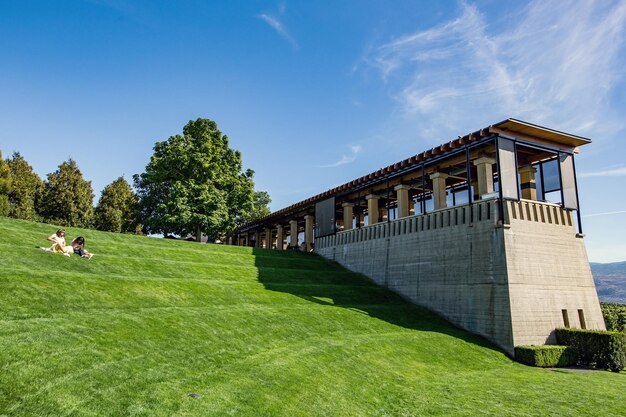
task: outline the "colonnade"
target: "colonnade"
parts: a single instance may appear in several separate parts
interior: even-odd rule
[[[282,250],[298,248],[306,250],[307,252],[312,250],[314,246],[314,215],[306,215],[303,217],[304,223],[304,242],[299,242],[298,238],[300,221],[296,219],[289,220],[289,234],[285,236],[285,226],[282,224],[277,224],[272,228],[266,227],[261,230],[250,230],[239,235],[239,246],[252,246],[257,248],[261,248]],[[304,244],[303,247],[300,243]]]
[[[240,235],[239,244],[243,246],[252,246],[260,248],[283,250],[296,248],[311,251],[314,246],[314,216],[309,214],[288,220],[289,227],[288,242],[285,228],[286,224],[276,224],[271,227],[266,226],[262,229],[254,229],[244,232]],[[476,178],[472,178],[471,185],[474,189],[473,198],[477,200],[494,196],[494,183],[493,176],[496,159],[485,157],[474,159],[473,164],[476,168]],[[447,207],[447,181],[452,175],[442,172],[431,172],[428,177],[432,183],[433,210],[443,209]],[[521,199],[536,200],[537,195],[536,191],[535,174],[538,170],[531,166],[524,166],[519,168]],[[415,201],[410,198],[409,193],[411,189],[409,185],[400,183],[394,186],[398,218],[408,217],[413,213]],[[373,193],[366,195],[368,225],[377,224],[381,219],[381,214],[388,214],[385,209],[380,207],[379,201],[382,196]],[[340,222],[343,226],[343,230],[351,230],[354,226],[355,210],[355,202],[346,201],[341,204],[343,215]],[[304,238],[302,242],[297,241],[302,221],[304,222]],[[362,224],[360,214],[356,213],[356,221],[357,227]]]

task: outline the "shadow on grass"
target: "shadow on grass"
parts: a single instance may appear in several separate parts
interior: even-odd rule
[[[254,248],[255,264],[257,268],[259,281],[268,290],[287,293],[316,304],[349,309],[403,328],[445,334],[487,349],[503,353],[503,351],[482,337],[458,328],[437,314],[423,307],[413,304],[390,290],[380,287],[364,276],[350,271],[338,264],[316,255],[292,251],[280,251]]]

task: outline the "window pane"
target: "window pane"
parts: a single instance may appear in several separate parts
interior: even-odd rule
[[[557,159],[553,159],[542,164],[543,170],[543,182],[544,180],[543,188],[546,193],[557,190],[560,190],[560,184],[558,167],[557,163],[558,163]]]

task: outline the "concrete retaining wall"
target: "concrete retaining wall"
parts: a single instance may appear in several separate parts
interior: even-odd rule
[[[576,236],[570,213],[556,206],[534,202],[505,202],[506,226],[497,226],[499,200],[488,200],[468,206],[460,206],[356,229],[317,239],[315,243],[316,252],[370,278],[380,285],[389,288],[415,303],[432,309],[460,327],[484,336],[512,355],[514,346],[521,344],[540,344],[553,342],[553,329],[563,326],[562,310],[568,310],[571,327],[581,327],[578,310],[582,310],[587,328],[605,328],[582,240]]]
[[[513,335],[513,345],[555,343],[554,328],[564,327],[563,309],[567,314],[570,327],[596,329],[606,329],[582,237],[577,236],[573,224],[572,213],[557,206],[527,201],[516,202],[508,201],[507,206],[510,228],[505,231],[505,239]]]
[[[439,313],[455,324],[470,331],[484,336],[508,351],[512,347],[511,319],[504,250],[503,229],[494,227],[497,217],[497,204],[494,200],[442,210],[425,215],[405,218],[388,223],[382,223],[315,240],[316,252],[325,257],[336,261],[351,270],[366,275],[377,283],[402,295],[415,303],[429,308]]]

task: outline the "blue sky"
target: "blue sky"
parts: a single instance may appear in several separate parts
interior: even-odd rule
[[[43,178],[70,156],[77,161],[85,177],[92,181],[97,200],[103,187],[122,174],[128,179],[145,168],[155,143],[180,132],[187,121],[201,116],[215,120],[236,149],[243,151],[245,167],[254,169],[257,188],[270,192],[275,210],[479,128],[512,117],[592,138],[593,144],[582,148],[577,160],[583,221],[590,260],[604,262],[626,260],[626,92],[625,63],[626,1],[545,0],[524,2],[474,1],[155,1],[91,0],[40,1],[0,0],[0,148],[5,156],[19,150]]]

